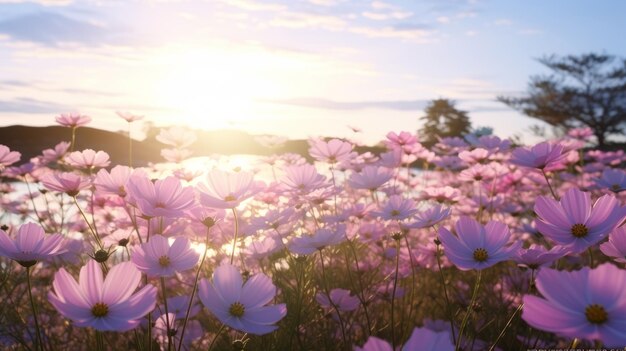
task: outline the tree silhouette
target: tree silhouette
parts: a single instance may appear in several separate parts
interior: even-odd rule
[[[439,138],[461,136],[470,132],[471,127],[471,123],[466,111],[462,111],[455,108],[455,102],[447,99],[438,99],[430,101],[425,110],[426,115],[419,119],[424,120],[424,124],[420,130],[420,142],[426,146],[431,146],[438,142]]]
[[[578,56],[572,55],[563,57],[549,56],[537,60],[552,71],[552,75],[531,77],[527,95],[519,98],[498,96],[498,100],[517,110],[529,116],[543,121],[555,127],[565,129],[584,126],[590,127],[594,132],[599,148],[605,148],[609,135],[617,133],[624,133],[626,126],[626,60],[617,58],[611,55],[590,53]]]

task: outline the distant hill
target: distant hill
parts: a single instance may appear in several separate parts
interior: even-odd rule
[[[214,154],[230,155],[237,154],[266,155],[289,152],[296,153],[308,158],[308,144],[306,140],[288,140],[282,147],[272,149],[262,146],[254,140],[254,136],[244,132],[232,130],[210,131],[196,130],[197,140],[192,146],[193,156],[208,156]],[[60,141],[71,141],[71,129],[60,126],[36,127],[15,125],[17,126],[0,127],[0,143],[7,146],[12,150],[22,152],[21,163],[41,154],[42,150],[55,147]],[[113,164],[127,164],[128,158],[128,138],[126,134],[87,127],[77,128],[75,150],[81,150],[89,148],[96,150],[102,150],[108,153]],[[142,141],[133,140],[133,162],[135,166],[142,166],[152,162],[160,162],[165,161],[160,154],[161,149],[168,147],[157,141],[154,132]],[[383,150],[379,147],[356,147],[357,151],[362,153],[368,151],[378,154]]]

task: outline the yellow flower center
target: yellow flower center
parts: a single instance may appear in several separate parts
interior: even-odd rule
[[[473,257],[476,261],[481,262],[483,262],[487,260],[489,256],[487,251],[483,248],[477,248],[473,253]]]
[[[604,308],[604,307],[598,304],[592,304],[587,306],[585,310],[585,315],[587,319],[590,323],[597,324],[601,324],[605,323],[608,319],[608,314]]]
[[[393,209],[395,210],[393,210],[390,212],[391,216],[395,217],[400,215],[400,211]]]
[[[164,255],[159,258],[159,263],[162,267],[166,267],[170,265],[170,261],[169,257]]]
[[[584,224],[574,224],[571,228],[571,232],[573,236],[575,236],[577,238],[582,238],[586,236],[587,235],[589,230],[588,229]]]
[[[229,312],[232,316],[237,317],[241,317],[244,315],[245,309],[244,305],[238,302],[234,302],[229,308]]]
[[[231,201],[235,201],[236,199],[236,197],[231,194],[231,195],[226,196],[224,199],[224,201],[230,202]]]
[[[107,305],[103,303],[97,303],[92,307],[91,311],[94,317],[103,317],[107,315],[109,311]]]

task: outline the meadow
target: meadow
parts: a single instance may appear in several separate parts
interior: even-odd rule
[[[77,150],[73,147],[89,117],[71,114],[57,117],[57,123],[67,127],[67,139],[30,160],[20,159],[20,153],[0,144],[2,227],[0,234],[0,348],[8,350],[484,350],[520,350],[548,348],[626,347],[626,182],[624,151],[600,151],[590,147],[590,129],[572,129],[566,136],[524,147],[492,135],[468,135],[464,138],[444,138],[429,149],[421,144],[419,134],[391,130],[382,141],[385,153],[355,153],[353,140],[311,138],[308,157],[288,152],[239,161],[226,157],[190,162],[194,132],[180,128],[162,129],[157,139],[163,143],[163,163],[132,168],[132,146],[127,165],[112,165],[105,150]],[[281,145],[283,138],[258,138],[266,146]],[[130,123],[138,116],[120,115]]]

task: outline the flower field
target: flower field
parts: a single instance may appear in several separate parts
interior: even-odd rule
[[[60,115],[56,122],[68,127],[68,141],[63,141],[32,160],[20,160],[20,154],[0,144],[2,175],[2,229],[0,233],[0,349],[13,350],[503,350],[554,348],[618,348],[626,346],[626,177],[624,152],[603,152],[589,148],[590,130],[573,128],[566,137],[523,147],[490,135],[443,139],[429,149],[411,132],[388,132],[382,154],[357,153],[351,140],[311,139],[308,157],[290,153],[259,157],[255,164],[234,166],[225,158],[206,160],[202,167],[188,167],[194,133],[180,128],[163,129],[157,139],[164,144],[163,163],[142,167],[111,164],[106,150],[73,149],[88,116]],[[283,142],[279,138],[266,137],[258,140],[269,146]],[[132,124],[139,117],[124,113],[120,116]],[[128,162],[132,166],[132,140]]]

